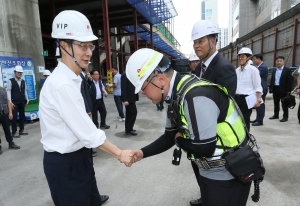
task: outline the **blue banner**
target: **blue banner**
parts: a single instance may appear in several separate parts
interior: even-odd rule
[[[32,58],[15,57],[1,56],[0,57],[0,86],[2,86],[7,89],[7,82],[9,79],[14,77],[14,67],[18,65],[22,66],[23,70],[22,80],[23,79],[24,79],[27,87],[28,100],[35,100],[36,98],[36,91],[35,86],[36,86],[34,70],[34,63]]]

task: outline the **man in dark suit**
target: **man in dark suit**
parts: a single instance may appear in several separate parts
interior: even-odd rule
[[[86,72],[86,75],[83,71],[80,75],[82,79],[81,88],[81,93],[83,97],[86,110],[87,114],[90,116],[92,115],[93,105],[92,99],[91,98],[91,94],[90,87],[86,78],[86,77],[91,78],[89,72]],[[106,202],[109,198],[109,196],[107,195],[100,195],[101,200],[101,204],[102,203]],[[97,149],[92,148],[92,155],[94,158],[97,154]]]
[[[252,126],[258,126],[263,125],[263,119],[265,115],[265,98],[267,94],[268,90],[268,85],[267,81],[268,73],[268,67],[264,64],[263,60],[263,56],[260,54],[255,54],[252,59],[254,63],[257,67],[258,68],[261,79],[261,84],[263,91],[262,97],[264,104],[263,102],[260,106],[255,108],[257,113],[256,118],[254,121],[251,121],[252,124],[253,122]]]
[[[99,78],[99,72],[95,70],[91,72],[91,77],[93,78],[88,80],[89,86],[90,84],[91,97],[93,105],[92,114],[92,119],[94,123],[97,128],[99,127],[98,117],[98,113],[97,113],[99,110],[101,120],[100,127],[102,129],[108,129],[111,127],[107,125],[106,124],[106,117],[107,113],[105,105],[103,99],[104,96],[107,96],[107,93],[104,86]]]
[[[292,77],[291,74],[291,70],[287,67],[284,66],[284,57],[279,55],[276,59],[276,68],[272,73],[269,91],[271,93],[273,93],[274,109],[274,115],[268,119],[279,119],[279,110],[280,112],[279,102],[281,101],[283,112],[283,117],[280,121],[280,122],[284,122],[288,121],[288,108],[284,103],[282,100],[287,94],[290,94],[291,90],[291,81]]]
[[[201,20],[194,24],[192,32],[192,39],[194,43],[193,45],[196,55],[200,58],[201,62],[197,66],[195,70],[195,75],[202,78],[212,82],[220,85],[225,86],[231,96],[234,97],[236,92],[237,84],[237,78],[234,66],[225,58],[219,54],[216,48],[217,41],[218,37],[218,29],[209,21],[205,20]],[[191,161],[192,166],[199,186],[200,188],[200,177],[199,170],[198,166]],[[195,200],[191,200],[190,203],[193,206],[201,206],[201,198]]]
[[[129,135],[137,135],[137,132],[133,128],[136,118],[137,114],[136,101],[140,100],[138,94],[135,94],[135,88],[133,84],[129,81],[125,73],[123,73],[121,77],[121,94],[122,102],[124,103],[126,111],[125,128],[125,133]]]

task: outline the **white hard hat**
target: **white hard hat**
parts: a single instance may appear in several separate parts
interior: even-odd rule
[[[48,70],[44,70],[43,74],[44,76],[48,76],[52,73]]]
[[[247,54],[251,56],[252,56],[252,52],[250,48],[244,47],[241,49],[240,50],[238,53],[238,55],[243,54]]]
[[[146,80],[151,74],[157,66],[163,57],[163,54],[160,53],[154,50],[146,48],[144,48],[138,50],[131,55],[126,65],[126,76],[135,87],[135,93],[137,93],[140,91],[143,84]]]
[[[92,28],[88,19],[81,13],[77,11],[71,10],[67,10],[59,13],[55,18],[52,25],[52,31],[51,35],[53,38],[62,39],[67,39],[76,40],[82,42],[87,42],[99,39],[93,34]]]
[[[189,57],[189,61],[200,61],[199,57],[198,57],[194,51],[190,53]]]
[[[201,20],[197,22],[196,22],[193,27],[192,31],[191,38],[192,41],[203,37],[206,36],[213,34],[218,34],[218,28],[211,22],[207,20]]]
[[[16,65],[14,71],[18,72],[22,72],[23,74],[23,68],[21,66],[17,65],[17,67]]]

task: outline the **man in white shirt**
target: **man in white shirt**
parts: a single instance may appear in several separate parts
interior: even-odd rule
[[[13,138],[18,138],[20,134],[21,135],[28,135],[28,133],[24,131],[25,113],[25,106],[27,106],[29,102],[27,93],[27,89],[25,81],[21,78],[23,73],[23,68],[19,65],[15,67],[14,71],[15,77],[8,80],[7,85],[7,94],[8,100],[12,103],[13,113],[13,117],[11,125],[12,125],[12,132]],[[17,134],[17,117],[19,113],[19,134]]]
[[[235,99],[242,113],[247,127],[250,132],[250,117],[252,110],[253,107],[259,107],[261,103],[262,88],[261,84],[261,80],[258,69],[257,68],[249,64],[248,63],[252,56],[252,50],[246,47],[243,47],[238,53],[238,59],[240,66],[236,69],[237,79],[237,87],[235,97]],[[256,94],[256,102],[252,105],[248,106],[246,101],[246,97],[255,94]]]
[[[55,206],[60,205],[64,206],[69,205],[75,206],[90,205],[101,205],[101,198],[97,186],[93,164],[91,149],[96,147],[117,158],[121,162],[128,163],[133,162],[134,158],[129,157],[130,150],[121,150],[107,140],[104,132],[96,128],[92,121],[86,113],[83,98],[80,91],[82,78],[78,75],[87,68],[93,51],[95,47],[91,42],[99,38],[93,35],[92,29],[88,20],[84,15],[76,11],[68,10],[60,13],[54,18],[52,29],[52,37],[59,40],[59,45],[62,57],[57,67],[45,83],[40,95],[39,113],[42,138],[41,142],[45,151],[43,160],[44,170]]]

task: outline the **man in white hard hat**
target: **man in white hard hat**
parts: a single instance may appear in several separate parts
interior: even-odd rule
[[[45,79],[46,80],[51,74],[52,73],[48,70],[44,70],[43,75]]]
[[[237,79],[234,66],[225,58],[219,54],[216,48],[218,37],[218,30],[215,25],[211,22],[206,20],[200,20],[194,24],[192,31],[191,38],[193,42],[193,46],[196,54],[201,60],[201,61],[196,68],[195,75],[214,83],[225,86],[231,96],[234,97],[236,90],[237,83]],[[199,186],[200,186],[199,177],[198,167],[192,162],[192,166]],[[201,206],[201,198],[198,199],[192,200],[189,203],[193,206]]]
[[[211,22],[207,20],[200,20],[194,24],[192,31],[191,40],[194,42],[193,45],[196,55],[200,58],[201,62],[196,68],[195,74],[200,77],[208,80],[212,82],[226,87],[230,95],[234,97],[236,89],[236,75],[234,66],[225,58],[219,54],[216,48],[218,37],[218,28]]]
[[[190,53],[189,58],[189,65],[191,69],[191,73],[195,74],[193,73],[195,73],[196,66],[199,64],[200,60],[199,58],[194,51]]]
[[[261,100],[262,91],[261,80],[258,69],[252,65],[249,64],[249,61],[252,57],[252,52],[250,48],[244,47],[243,46],[238,53],[238,59],[240,66],[236,69],[237,79],[238,80],[235,98],[236,102],[238,105],[242,113],[247,127],[250,132],[250,119],[251,113],[253,108],[259,107],[262,101]],[[255,94],[256,98],[255,103],[252,105],[248,105],[246,99],[246,97],[250,96]]]
[[[12,132],[13,138],[19,138],[20,135],[28,135],[28,133],[24,131],[25,113],[25,106],[27,106],[29,102],[27,93],[27,89],[25,81],[21,78],[23,73],[23,69],[20,65],[16,66],[15,67],[14,71],[15,77],[8,80],[7,85],[7,94],[8,100],[12,103],[13,111],[13,117],[11,125],[12,125]],[[19,133],[17,133],[17,118],[19,112]]]
[[[104,131],[97,129],[93,122],[86,113],[83,99],[80,89],[82,80],[79,74],[87,68],[93,51],[95,47],[92,42],[98,39],[93,33],[89,20],[82,14],[76,11],[69,10],[60,12],[54,19],[52,27],[52,37],[58,39],[62,58],[48,80],[45,83],[41,92],[40,97],[39,111],[41,131],[42,136],[41,140],[44,150],[44,157],[43,161],[44,169],[54,204],[63,206],[68,205],[76,206],[89,205],[101,205],[101,197],[98,190],[93,165],[92,153],[91,148],[98,148],[115,157],[121,162],[129,163],[133,162],[133,158],[129,156],[130,151],[126,150],[121,150],[107,140]]]
[[[221,153],[217,152],[220,144],[219,137],[227,146],[227,143],[232,144],[229,148],[237,144],[228,143],[237,138],[244,145],[246,137],[246,131],[240,116],[237,111],[225,88],[205,81],[200,81],[195,75],[188,75],[182,76],[170,67],[169,60],[160,53],[150,49],[140,49],[131,55],[126,66],[126,74],[128,78],[135,87],[135,94],[141,90],[145,96],[155,104],[164,100],[169,103],[164,134],[159,137],[155,141],[139,150],[134,150],[131,154],[137,156],[138,160],[155,155],[159,154],[173,147],[175,144],[186,152],[188,159],[196,162],[200,176],[202,202],[203,206],[217,206],[221,205],[234,206],[242,206],[246,205],[251,183],[243,184],[233,177],[221,162]],[[178,153],[175,149],[175,154],[173,164],[178,165],[180,156],[176,156]],[[236,135],[232,128],[234,124]],[[208,169],[206,165],[212,165]],[[229,119],[234,120],[229,123]]]

